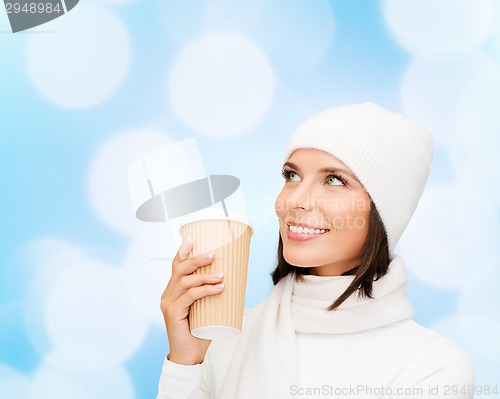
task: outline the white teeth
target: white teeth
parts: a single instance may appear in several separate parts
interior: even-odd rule
[[[299,234],[307,234],[312,235],[325,233],[325,232],[329,230],[323,229],[316,229],[299,226],[289,225],[289,229],[293,232]]]

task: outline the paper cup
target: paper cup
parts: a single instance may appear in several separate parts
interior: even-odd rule
[[[180,233],[184,240],[189,234],[194,244],[190,257],[203,253],[214,252],[214,260],[211,265],[199,268],[194,274],[205,273],[224,272],[223,280],[225,287],[222,293],[202,298],[194,302],[189,311],[189,322],[192,335],[200,338],[209,340],[235,337],[241,332],[243,317],[248,265],[250,242],[253,230],[246,220],[230,212],[229,218],[208,215],[194,220],[187,220],[180,228]]]

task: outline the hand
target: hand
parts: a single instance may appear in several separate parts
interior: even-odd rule
[[[202,363],[211,341],[198,338],[191,334],[187,317],[189,313],[189,308],[196,300],[209,295],[217,295],[224,290],[223,278],[222,274],[212,274],[208,273],[192,274],[200,267],[210,265],[214,259],[213,252],[192,257],[188,256],[193,247],[193,242],[188,238],[180,247],[172,263],[172,275],[162,295],[160,307],[164,317],[170,348],[170,352],[167,357],[170,361],[181,364],[190,365]]]

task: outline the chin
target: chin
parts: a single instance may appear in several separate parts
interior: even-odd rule
[[[283,256],[287,263],[293,266],[305,268],[314,267],[324,264],[325,263],[318,260],[320,259],[315,259],[309,255],[302,253],[297,253],[298,251],[289,250],[283,249]],[[304,251],[299,251],[302,252]]]

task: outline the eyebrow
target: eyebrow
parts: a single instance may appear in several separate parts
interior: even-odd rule
[[[359,181],[355,175],[345,169],[333,167],[327,167],[319,170],[318,173],[333,174],[341,173],[351,177],[352,178],[357,181]],[[290,162],[285,162],[283,166],[283,167],[287,166],[300,172],[300,168],[296,165]]]

